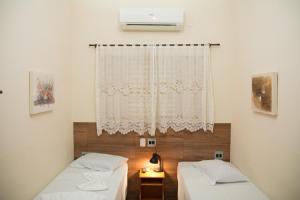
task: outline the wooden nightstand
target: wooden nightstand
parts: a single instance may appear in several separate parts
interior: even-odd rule
[[[140,199],[143,200],[164,200],[164,183],[165,173],[163,172],[155,172],[151,171],[143,173],[141,169],[139,174],[140,182]]]

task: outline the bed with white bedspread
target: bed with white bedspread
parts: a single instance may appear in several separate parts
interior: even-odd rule
[[[110,155],[106,154],[95,154],[92,159],[86,160],[80,158],[74,161],[67,167],[46,186],[33,200],[125,200],[127,191],[127,179],[128,165],[126,159],[126,162],[118,160],[118,164],[114,159],[110,159]],[[97,156],[105,155],[105,162],[103,162],[103,159],[97,160]],[[115,166],[111,169],[103,169],[103,165],[109,168],[112,164]],[[81,166],[80,164],[86,164],[85,166]],[[80,161],[86,161],[81,163]]]
[[[262,192],[252,183],[249,181],[241,181],[226,183],[216,183],[216,182],[212,184],[209,176],[197,167],[198,162],[180,162],[177,169],[178,185],[178,200],[268,200],[268,197]]]

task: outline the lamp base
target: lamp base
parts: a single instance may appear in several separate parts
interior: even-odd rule
[[[163,172],[163,170],[157,169],[152,170],[155,172]]]

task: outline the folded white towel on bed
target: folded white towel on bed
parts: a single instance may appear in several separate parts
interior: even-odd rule
[[[90,181],[83,183],[77,186],[81,190],[88,191],[92,191],[107,190],[108,188],[107,184],[102,180],[94,180]]]
[[[106,200],[106,196],[105,198],[104,196],[93,192],[75,191],[73,192],[63,192],[49,193],[41,195],[39,200]]]
[[[88,181],[88,182],[83,183],[79,185],[78,184],[78,188],[81,190],[88,191],[107,190],[108,188],[108,186],[105,180],[107,178],[111,176],[112,175],[112,171],[104,172],[100,172],[96,171],[98,172],[88,172],[83,174],[84,176]]]

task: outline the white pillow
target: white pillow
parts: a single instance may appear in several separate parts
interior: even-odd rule
[[[207,176],[210,181],[210,184],[214,185],[217,183],[226,183],[239,182],[248,181],[247,177],[242,174],[239,170],[234,167],[229,163],[225,162],[221,160],[204,160],[195,164],[196,167],[200,169],[202,173],[203,173]]]
[[[128,158],[123,157],[114,155],[97,153],[89,153],[85,155],[80,157],[76,160],[72,162],[70,166],[72,167],[81,168],[88,168],[93,170],[102,171],[112,171],[118,168],[122,165],[127,162]]]

